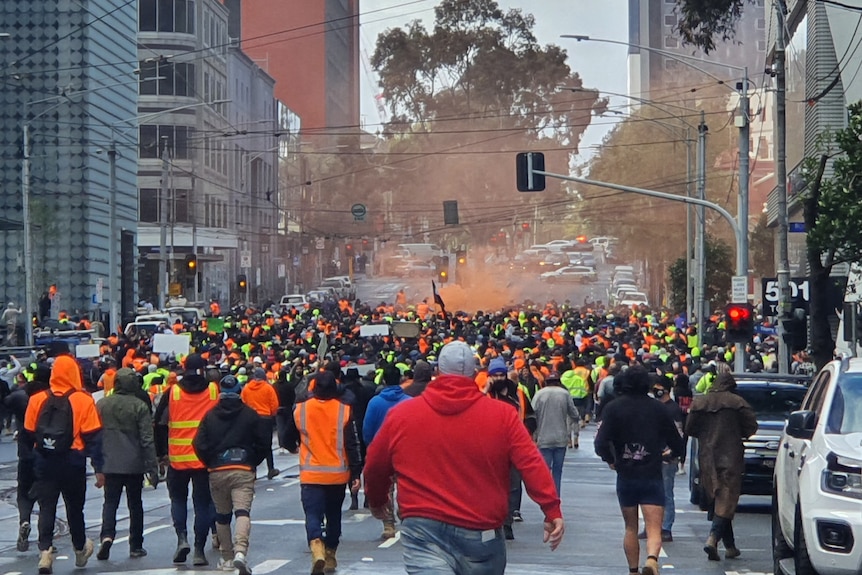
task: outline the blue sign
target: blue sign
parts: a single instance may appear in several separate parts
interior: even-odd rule
[[[806,227],[804,222],[790,222],[788,225],[788,231],[792,233],[806,233]]]

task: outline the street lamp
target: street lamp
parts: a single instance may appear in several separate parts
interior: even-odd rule
[[[739,232],[736,265],[736,276],[744,278],[747,294],[748,286],[748,221],[749,199],[749,160],[750,146],[749,89],[748,68],[733,65],[714,63],[717,65],[729,69],[742,72],[742,83],[735,89],[739,90],[741,115],[736,119],[736,124],[739,129],[739,170],[738,181],[739,185],[737,223]],[[635,48],[660,55],[679,62],[712,78],[722,85],[726,85],[726,81],[693,63],[711,64],[696,57],[678,54],[668,51],[623,41],[590,37],[586,35],[561,35],[562,38],[573,39],[579,42],[589,41],[620,45]],[[738,350],[735,354],[735,369],[739,372],[744,371],[744,353]],[[705,325],[706,310],[702,308],[698,310],[698,319],[702,332]],[[697,216],[702,217],[703,209],[701,205]]]

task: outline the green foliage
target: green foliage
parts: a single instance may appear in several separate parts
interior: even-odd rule
[[[845,128],[836,132],[828,145],[837,149],[837,154],[832,161],[832,176],[821,180],[816,201],[815,226],[809,226],[807,238],[809,245],[825,256],[826,265],[844,262],[857,263],[862,261],[862,228],[858,224],[862,219],[862,102],[851,105],[848,110],[848,122]],[[819,158],[808,158],[802,167],[809,187],[805,194],[811,194],[815,184],[813,179],[817,177]],[[826,143],[831,137],[827,132],[822,139]]]
[[[723,41],[732,39],[735,34],[735,27],[746,3],[754,4],[753,0],[677,0],[676,7],[678,18],[676,29],[685,43],[698,47],[708,54],[716,48],[716,40]]]
[[[732,249],[726,242],[707,237],[705,244],[706,252],[706,265],[707,283],[705,295],[710,304],[710,309],[716,309],[724,306],[728,301],[734,262]],[[670,288],[670,306],[675,313],[684,311],[686,300],[686,281],[687,275],[685,257],[678,259],[671,264],[668,269]]]
[[[773,231],[767,227],[767,218],[766,214],[761,214],[756,226],[751,232],[749,237],[750,253],[750,268],[753,272],[754,277],[770,277],[775,275],[775,244]]]

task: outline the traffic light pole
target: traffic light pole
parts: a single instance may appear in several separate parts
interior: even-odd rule
[[[533,169],[530,166],[528,170],[533,174],[568,181],[643,195],[705,207],[713,210],[722,216],[729,224],[736,240],[736,275],[742,276],[746,275],[747,259],[746,249],[747,241],[747,228],[742,228],[731,213],[719,205],[703,199],[676,195],[647,189],[559,174]],[[744,371],[744,348],[743,351],[735,353],[735,370],[740,373]]]

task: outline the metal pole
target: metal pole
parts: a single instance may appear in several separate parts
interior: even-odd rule
[[[691,206],[686,204],[686,293],[685,306],[687,322],[691,323],[693,315],[692,305],[693,301],[692,261],[693,256],[692,233],[692,221]],[[691,198],[692,162],[690,129],[686,128],[686,191],[686,196]]]
[[[33,283],[31,229],[30,202],[30,157],[29,134],[29,124],[25,122],[23,126],[23,152],[21,189],[22,197],[22,212],[24,243],[24,300],[25,322],[25,345],[33,345],[33,292],[32,287]]]
[[[110,204],[109,241],[108,245],[109,255],[109,295],[110,301],[109,326],[108,333],[113,333],[115,329],[117,334],[121,331],[118,307],[119,299],[117,264],[117,252],[118,246],[116,229],[117,211],[117,194],[116,163],[117,153],[112,133],[112,140],[110,150],[108,151],[110,183]]]
[[[695,256],[697,263],[697,269],[695,277],[695,306],[699,336],[701,342],[705,331],[708,314],[706,295],[706,245],[705,212],[703,205],[699,205],[696,210],[696,233]],[[700,123],[698,127],[697,172],[697,195],[699,200],[706,201],[705,185],[706,181],[706,136],[708,129],[704,120],[705,115],[702,110]]]
[[[778,373],[788,373],[790,362],[790,351],[784,337],[785,330],[781,320],[791,314],[790,272],[788,238],[788,228],[786,146],[786,109],[785,36],[784,1],[778,1],[776,7],[778,20],[774,64],[776,79],[775,134],[775,163],[777,207],[777,230],[776,234],[777,278],[779,290],[779,299],[777,311]],[[852,345],[855,351],[855,340]]]
[[[159,298],[158,306],[161,310],[166,304],[168,291],[167,258],[167,228],[168,200],[168,187],[169,167],[168,144],[165,140],[162,156],[162,173],[160,190],[159,205],[160,242],[159,259],[159,268],[158,272]]]
[[[749,176],[750,150],[749,91],[748,68],[745,67],[740,100],[741,123],[739,133],[739,187],[737,216],[740,233],[740,242],[736,274],[746,278],[746,293],[748,289],[748,227],[749,205]],[[737,343],[734,355],[735,371],[742,374],[745,370],[745,349],[744,344]]]

